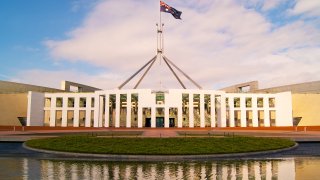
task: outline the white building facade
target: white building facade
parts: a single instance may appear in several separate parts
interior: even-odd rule
[[[93,93],[45,93],[29,92],[28,97],[28,105],[27,126],[75,127],[103,127],[126,128],[143,128],[147,127],[154,128],[169,128],[173,127],[180,128],[231,127],[262,127],[285,126],[293,126],[292,119],[292,98],[290,92],[286,92],[274,94],[236,93],[226,93],[222,91],[190,89],[172,89],[165,91],[154,91],[150,89],[117,89],[113,90],[97,91]]]

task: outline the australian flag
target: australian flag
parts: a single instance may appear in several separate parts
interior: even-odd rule
[[[182,18],[180,17],[182,13],[183,12],[179,11],[163,2],[164,1],[160,1],[160,11],[163,12],[170,13],[175,17],[173,18],[180,19]]]

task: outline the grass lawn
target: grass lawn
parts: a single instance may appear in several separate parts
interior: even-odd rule
[[[38,139],[30,140],[26,142],[27,146],[35,148],[59,151],[104,154],[116,154],[139,155],[185,155],[208,154],[236,153],[247,152],[252,152],[270,150],[291,147],[296,143],[288,139],[270,138],[242,137],[234,136],[236,137],[210,138],[135,138],[124,138],[120,137],[116,138],[94,137],[90,136],[65,136],[56,138]]]

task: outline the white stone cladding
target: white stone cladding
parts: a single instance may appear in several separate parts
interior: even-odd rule
[[[292,98],[290,92],[271,94],[239,93],[226,93],[223,91],[191,89],[172,89],[165,91],[154,91],[150,89],[117,89],[113,90],[96,91],[93,93],[38,93],[30,92],[28,98],[28,125],[37,125],[60,126],[64,127],[68,126],[77,127],[81,126],[90,127],[124,127],[128,128],[135,127],[149,127],[153,128],[158,127],[176,127],[180,128],[185,127],[197,127],[201,128],[208,127],[259,127],[282,126],[292,126]],[[40,117],[42,121],[38,121]]]

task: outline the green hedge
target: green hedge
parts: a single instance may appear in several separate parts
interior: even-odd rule
[[[288,139],[270,138],[242,137],[234,136],[236,137],[223,137],[217,138],[213,137],[209,138],[110,138],[86,136],[66,136],[62,137],[30,140],[26,142],[27,146],[35,148],[60,151],[86,153],[109,154],[148,155],[185,155],[208,154],[237,153],[263,151],[291,147],[296,143]]]

